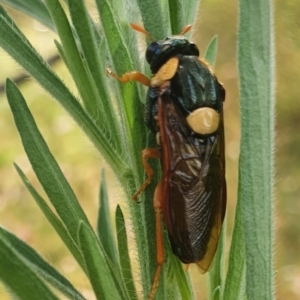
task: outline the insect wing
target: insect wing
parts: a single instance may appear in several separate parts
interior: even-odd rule
[[[161,139],[164,199],[163,213],[173,251],[184,263],[197,263],[205,273],[209,267],[217,247],[218,239],[225,212],[226,200],[226,194],[224,152],[224,136],[222,114],[220,120],[220,125],[216,133],[202,139],[194,136],[178,106],[171,100],[169,94],[163,94],[159,100],[158,107],[159,123]]]

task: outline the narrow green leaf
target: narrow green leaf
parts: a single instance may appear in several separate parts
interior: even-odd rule
[[[200,5],[200,0],[192,0],[188,1],[180,0],[168,0],[169,4],[170,15],[170,19],[172,31],[173,34],[179,34],[184,27],[185,26],[193,23],[194,21],[197,9],[197,4]]]
[[[76,31],[76,34],[80,43],[80,48],[81,52],[78,57],[82,56],[83,57],[82,61],[85,61],[91,75],[91,83],[98,82],[102,83],[103,79],[100,72],[102,71],[104,73],[105,70],[100,70],[100,65],[97,52],[98,52],[96,35],[93,29],[93,24],[89,14],[86,8],[84,1],[80,0],[74,0],[70,1],[68,0],[68,5],[73,25]],[[97,107],[98,104],[103,110],[103,104],[104,98],[100,101],[96,101],[98,99],[92,99],[95,100],[93,106]],[[67,24],[62,23],[61,27],[62,27],[61,31],[62,35],[61,38],[64,38],[64,28]],[[66,40],[65,44],[70,43],[68,47],[70,51],[73,42],[71,44],[69,40]],[[101,93],[97,95],[101,97]],[[56,19],[59,21],[59,18]],[[67,22],[67,18],[65,21]]]
[[[141,267],[141,282],[144,293],[147,294],[150,290],[155,269],[155,260],[154,243],[155,237],[153,229],[154,221],[153,215],[152,194],[150,194],[152,188],[148,189],[141,197],[149,194],[150,195],[149,201],[146,201],[138,205],[131,200],[131,194],[138,190],[142,184],[144,177],[144,171],[141,165],[141,150],[147,146],[147,139],[149,135],[146,131],[143,118],[143,113],[144,109],[138,94],[135,83],[130,83],[122,84],[116,83],[117,88],[112,91],[119,102],[117,107],[120,107],[122,124],[126,133],[125,137],[128,144],[124,149],[126,155],[125,160],[132,168],[122,177],[127,194],[134,232],[137,243],[137,250]],[[134,66],[132,56],[129,52],[121,30],[120,21],[113,8],[110,1],[105,1],[96,0],[98,10],[103,29],[107,42],[107,47],[112,63],[112,67],[113,71],[120,75],[128,71],[134,70]],[[153,146],[154,137],[151,141]],[[116,173],[121,173],[117,169]],[[151,225],[148,224],[151,219]],[[142,227],[141,224],[147,224]],[[151,262],[149,258],[153,258]],[[130,29],[128,24],[128,31]]]
[[[94,233],[90,227],[83,222],[81,222],[79,228],[78,234],[78,238],[80,243],[80,248],[83,254],[89,278],[96,296],[98,300],[107,299],[124,299],[122,288],[119,284],[119,280],[116,276],[111,267],[110,262],[108,257],[105,253],[98,241]]]
[[[39,207],[47,219],[56,231],[61,238],[64,243],[68,248],[76,260],[84,271],[84,266],[81,254],[76,243],[72,238],[67,230],[61,221],[52,211],[49,207],[46,202],[37,192],[29,182],[27,178],[20,168],[15,164],[16,169],[23,182],[33,197]]]
[[[145,28],[151,35],[155,40],[164,39],[170,32],[170,26],[168,22],[169,13],[164,10],[163,1],[155,0],[137,0],[138,5],[141,13],[143,23]]]
[[[23,145],[32,166],[38,178],[49,198],[73,239],[76,241],[78,228],[80,220],[84,220],[88,225],[88,221],[73,191],[69,185],[40,133],[22,95],[14,84],[9,80],[7,80],[6,88],[7,92],[7,98],[13,114],[16,125],[22,140]]]
[[[220,235],[217,250],[215,256],[213,260],[213,264],[210,271],[209,272],[209,295],[210,295],[209,299],[215,299],[213,300],[223,299],[222,292],[223,292],[224,284],[224,257],[225,243],[226,221],[226,217],[223,223]]]
[[[107,192],[106,182],[104,168],[101,173],[101,178],[102,176],[100,191],[99,199],[100,207],[98,217],[97,228],[99,239],[106,253],[111,260],[115,268],[119,269],[120,266],[118,256],[117,247],[115,241],[114,233],[111,224],[110,211],[109,206],[109,202]]]
[[[59,102],[69,113],[84,131],[106,159],[112,168],[115,170],[116,174],[124,173],[127,167],[123,160],[119,156],[109,142],[111,137],[110,136],[105,129],[99,130],[94,123],[86,113],[76,99],[58,77],[53,72],[32,46],[30,44],[23,34],[21,34],[19,30],[16,30],[16,26],[10,18],[0,8],[0,46],[20,64],[27,71],[52,95],[56,98]]]
[[[143,115],[144,108],[135,83],[133,82],[122,84],[110,77],[109,81],[114,81],[113,89],[110,90],[117,101],[116,106],[119,110],[119,115],[122,126],[123,138],[122,144],[123,154],[126,149],[123,161],[131,168],[119,181],[124,182],[124,187],[126,188],[129,195],[136,191],[143,181],[143,177],[144,173],[139,166],[140,164],[140,154],[146,143],[146,129],[144,125]],[[103,0],[105,1],[96,0],[99,15],[103,30],[107,43],[107,48],[108,55],[111,61],[112,70],[119,75],[134,70],[134,62],[137,58],[133,59],[129,51],[121,30],[120,21],[113,10],[111,1]],[[136,213],[132,211],[135,227],[139,226]],[[130,181],[131,191],[128,190],[128,182],[123,181],[125,178]],[[120,170],[116,170],[116,174],[120,174]],[[139,239],[143,240],[145,237],[140,236]],[[137,41],[134,38],[130,43]],[[127,24],[128,30],[132,31]],[[121,135],[120,132],[116,134]],[[132,209],[133,204],[130,205]]]
[[[103,29],[104,34],[106,38],[109,51],[112,59],[114,71],[115,72],[120,75],[128,71],[132,70],[133,65],[131,59],[130,54],[128,51],[126,43],[123,38],[118,21],[116,17],[113,9],[109,0],[96,0],[98,11]],[[129,85],[121,85],[122,89]]]
[[[22,12],[30,16],[34,19],[38,21],[45,26],[54,31],[56,30],[55,26],[43,1],[41,0],[25,0],[27,1],[21,0],[0,0],[0,2],[4,3],[12,7],[17,10]]]
[[[184,9],[188,4],[189,1],[179,0],[169,0],[170,19],[171,25],[171,33],[174,34],[179,34],[185,25],[189,25],[185,23],[184,22],[184,17],[183,15],[185,10]]]
[[[58,0],[46,0],[47,7],[51,15],[51,16],[57,27],[57,30],[61,40],[65,55],[65,58],[68,62],[68,67],[79,91],[82,99],[88,112],[89,112],[92,118],[95,118],[95,104],[97,101],[97,93],[95,87],[92,83],[92,79],[85,66],[81,57],[80,51],[77,44],[67,17],[63,9]]]
[[[71,283],[54,268],[45,261],[35,250],[12,234],[0,227],[0,241],[1,241],[10,247],[11,251],[12,251],[21,258],[24,263],[28,267],[46,281],[70,299],[84,300],[85,298],[75,289]]]
[[[190,299],[194,299],[194,295],[193,295],[191,283],[188,275],[189,274],[184,271],[181,261],[172,253],[171,252],[171,248],[169,244],[168,246],[168,250],[170,253],[168,257],[170,262],[169,261],[170,268],[171,266],[171,271],[174,276],[174,278],[176,282],[176,286],[178,287],[179,293],[181,295],[181,299],[186,299],[186,300]],[[174,290],[174,285],[173,287],[169,287],[169,290],[172,289]],[[173,280],[169,282],[173,283],[175,281]]]
[[[20,30],[16,25],[13,20],[7,13],[4,8],[0,5],[0,16],[8,22],[12,26],[14,31],[15,31],[26,40],[26,38]],[[0,1],[1,3],[1,0]]]
[[[175,35],[178,35],[186,25],[189,25],[193,23],[195,16],[197,10],[195,9],[199,1],[197,0],[183,1],[185,0],[168,0],[169,11],[171,27],[171,33]]]
[[[98,43],[91,18],[86,9],[84,1],[80,0],[68,1],[69,5],[70,13],[81,47],[82,51],[81,55],[84,56],[87,71],[90,75],[89,80],[95,91],[96,97],[92,106],[94,111],[92,117],[99,126],[105,126],[107,129],[114,138],[112,141],[115,147],[119,147],[118,151],[121,151],[121,143],[123,135],[122,131],[122,127],[118,125],[118,119],[116,116],[116,111],[119,111],[113,105],[108,93],[107,87],[105,81],[108,79],[105,76],[105,68],[102,68],[100,61],[100,55],[104,56],[105,52],[100,53]]]
[[[218,45],[218,40],[217,36],[214,36],[210,42],[207,48],[204,56],[206,61],[212,66],[214,66],[216,61]]]
[[[274,147],[274,49],[272,1],[246,0],[239,0],[238,55],[238,64],[240,88],[241,128],[241,140],[239,166],[239,175],[238,198],[242,213],[242,221],[244,225],[244,237],[246,248],[246,289],[248,299],[274,299],[274,275],[272,246],[273,242],[273,196],[274,174],[274,159],[273,155]]]
[[[18,253],[15,252],[10,242],[0,237],[0,278],[3,283],[8,287],[10,291],[20,299],[29,300],[59,300],[59,298],[52,293],[52,292],[32,269],[32,268],[25,263]],[[3,232],[5,230],[0,230]]]
[[[125,84],[117,83],[114,91],[117,101],[117,105],[120,110],[121,118],[124,132],[127,138],[128,145],[126,146],[136,159],[141,148],[140,144],[144,139],[144,130],[141,129],[134,131],[141,123],[143,118],[141,112],[143,109],[141,101],[138,96],[136,85],[133,81]],[[96,0],[99,15],[103,29],[104,34],[107,41],[107,46],[110,56],[112,64],[112,69],[116,74],[121,75],[129,71],[135,70],[132,56],[129,52],[121,30],[118,18],[115,14],[110,1],[106,0],[100,1],[101,0]],[[128,30],[130,30],[129,23],[128,25]],[[128,101],[124,101],[125,98]]]
[[[94,20],[91,15],[88,15],[89,21],[92,26],[93,34],[93,35],[96,39],[98,44],[99,43],[103,40],[103,39],[100,33],[99,32],[99,25],[100,24],[96,23],[98,21],[94,21]],[[64,0],[64,1],[68,6],[69,10],[70,10],[69,6],[70,4],[69,0]],[[89,5],[88,7],[90,7]]]
[[[150,69],[148,64],[145,59],[144,48],[150,41],[145,35],[132,29],[129,23],[140,24],[140,18],[141,14],[138,6],[136,2],[129,0],[122,0],[121,2],[118,0],[112,0],[111,2],[112,8],[114,12],[116,20],[118,20],[118,24],[122,33],[123,38],[126,43],[127,48],[133,63],[133,70],[136,70],[144,74],[149,77],[151,77]],[[145,104],[146,94],[146,87],[140,84],[137,84],[140,101]],[[142,47],[141,43],[142,41],[146,43]]]
[[[118,246],[119,254],[119,259],[124,282],[130,299],[134,300],[137,299],[136,289],[134,283],[130,261],[127,242],[127,235],[124,218],[123,214],[119,205],[118,205],[116,209],[116,213],[115,217],[116,221],[116,226]]]
[[[102,27],[103,27],[103,32],[105,36],[112,61],[113,65],[113,71],[120,75],[121,75],[128,71],[132,70],[132,64],[131,60],[130,55],[127,48],[122,36],[122,32],[120,28],[119,21],[115,15],[112,5],[111,1],[107,0],[96,0],[96,3]],[[127,85],[120,85],[119,88],[122,88]],[[120,90],[115,92],[120,92]]]
[[[235,221],[230,250],[229,259],[228,270],[225,284],[223,300],[236,300],[243,299],[245,296],[243,288],[246,284],[245,279],[245,268],[246,264],[245,251],[245,243],[243,231],[242,212],[240,203],[238,203],[236,208]]]
[[[62,46],[59,42],[60,41],[54,40],[54,43],[58,51],[59,55],[65,64],[66,66],[69,70],[70,71],[68,64],[68,61],[64,52],[64,50]]]

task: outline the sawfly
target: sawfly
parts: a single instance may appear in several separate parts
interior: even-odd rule
[[[146,125],[156,135],[157,147],[142,150],[142,162],[148,178],[132,198],[136,199],[152,180],[153,172],[147,159],[160,158],[162,173],[162,178],[156,187],[153,199],[156,219],[157,267],[149,297],[154,298],[164,260],[162,230],[162,215],[166,226],[173,253],[185,264],[196,263],[204,273],[209,269],[216,250],[226,207],[226,193],[224,143],[223,104],[225,97],[225,90],[216,77],[210,65],[203,59],[199,57],[200,53],[196,45],[185,38],[184,34],[190,30],[191,26],[186,26],[179,35],[168,37],[159,41],[153,41],[149,33],[137,24],[131,24],[132,28],[145,34],[151,41],[146,51],[146,59],[150,66],[152,77],[148,78],[140,72],[132,71],[119,76],[108,69],[106,73],[124,83],[133,80],[149,87],[146,100],[144,117]]]

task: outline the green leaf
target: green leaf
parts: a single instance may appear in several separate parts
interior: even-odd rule
[[[143,119],[143,113],[144,109],[135,83],[131,83],[121,84],[116,82],[112,91],[117,101],[117,105],[120,109],[121,114],[120,117],[125,134],[124,142],[122,146],[126,163],[130,166],[130,170],[125,173],[117,169],[115,171],[117,175],[122,174],[121,180],[127,194],[131,217],[137,243],[137,250],[141,267],[141,281],[145,295],[149,292],[152,284],[152,278],[155,271],[155,255],[154,248],[155,235],[153,229],[154,224],[153,211],[151,188],[146,191],[141,197],[142,198],[149,194],[150,196],[149,200],[138,205],[131,200],[131,195],[142,185],[144,178],[144,171],[141,164],[141,150],[147,146],[147,139],[149,135],[146,131]],[[111,62],[113,71],[119,75],[132,70],[136,59],[132,59],[132,55],[128,50],[128,46],[124,37],[120,19],[118,18],[115,7],[111,1],[102,1],[96,0],[98,11],[103,29],[107,42],[107,49]],[[136,38],[130,41],[136,42]],[[150,142],[154,143],[154,137]],[[128,31],[131,31],[128,24]],[[140,224],[148,224],[143,226]],[[149,221],[152,220],[149,226]],[[153,258],[151,262],[148,261]]]
[[[96,113],[95,109],[97,101],[97,92],[91,76],[88,71],[82,60],[80,50],[77,43],[67,17],[63,9],[58,0],[46,0],[47,7],[50,13],[52,18],[56,24],[58,33],[61,39],[62,45],[67,63],[69,69],[75,82],[87,110],[90,114],[92,118],[95,118],[95,111]]]
[[[99,239],[106,253],[111,260],[115,268],[118,269],[120,266],[119,262],[117,249],[115,241],[114,233],[112,228],[112,224],[110,216],[109,202],[108,198],[106,184],[104,168],[101,173],[102,180],[101,181],[100,193],[99,197],[100,207],[98,216],[97,229]]]
[[[85,262],[88,275],[93,288],[97,299],[126,299],[123,293],[125,292],[122,286],[122,283],[119,282],[120,279],[115,274],[110,261],[104,250],[103,250],[91,228],[83,222],[81,222],[79,228],[78,234],[78,238],[80,243],[80,248],[83,254]]]
[[[101,36],[97,33],[82,0],[66,1],[70,4],[66,9],[66,15],[70,15],[75,29],[73,30],[57,0],[46,0],[59,31],[62,45],[57,44],[59,51],[76,81],[88,114],[62,82],[48,67],[10,20],[3,13],[0,19],[0,45],[34,76],[46,90],[58,100],[84,130],[112,168],[126,191],[137,245],[141,274],[141,285],[146,298],[149,294],[156,266],[155,223],[152,200],[154,187],[159,178],[158,163],[154,163],[155,178],[141,197],[144,202],[139,205],[130,200],[131,193],[135,191],[143,181],[144,175],[140,155],[141,148],[155,146],[155,136],[147,132],[143,120],[143,112],[146,92],[144,87],[137,88],[135,83],[121,84],[110,78],[105,80],[102,71],[109,65],[119,75],[132,70],[142,71],[145,64],[143,57],[141,62],[138,50],[141,37],[139,33],[130,30],[128,23],[132,21],[136,23],[140,22],[140,10],[144,26],[154,38],[165,38],[171,31],[170,18],[171,20],[170,5],[176,5],[182,10],[172,18],[172,30],[177,26],[189,24],[196,10],[194,6],[197,0],[192,0],[184,6],[180,0],[175,3],[166,0],[162,1],[138,0],[139,8],[129,0],[122,2],[123,12],[117,0],[96,0],[100,21],[99,32]],[[99,298],[114,292],[113,299],[128,298],[133,289],[122,281],[92,230],[84,220],[78,232],[82,252],[85,258],[85,268],[91,279],[93,288]],[[177,258],[169,259],[170,247],[166,246],[166,259],[156,296],[157,299],[175,299],[181,295],[184,300],[194,297],[190,291],[190,285]],[[55,226],[60,227],[59,219],[52,218],[50,209],[43,204],[40,204]],[[125,249],[125,241],[118,237],[119,249]],[[111,101],[111,108],[101,109],[106,107],[105,101]],[[45,202],[35,194],[36,201]],[[122,269],[124,278],[132,278],[129,274],[125,276]],[[103,270],[105,277],[100,279]],[[89,86],[81,86],[87,82]],[[110,280],[107,286],[105,280]],[[41,169],[46,168],[42,164]],[[59,229],[64,235],[63,229]]]
[[[26,38],[20,30],[16,25],[13,20],[7,13],[1,5],[0,6],[0,17],[2,18],[13,27],[13,30],[17,32],[20,36],[22,36],[25,41],[26,39]],[[1,3],[1,0],[0,1]]]
[[[274,97],[274,46],[272,1],[257,1],[240,0],[239,7],[238,52],[238,64],[240,88],[241,128],[241,140],[239,166],[239,176],[238,199],[242,214],[243,230],[246,249],[246,290],[248,299],[274,299],[274,294],[273,239],[273,227],[274,155],[274,108],[275,104]]]
[[[218,40],[217,36],[214,36],[211,40],[206,50],[205,55],[205,60],[212,66],[214,66],[216,61],[218,45]]]
[[[240,203],[238,203],[236,209],[234,229],[233,231],[230,250],[228,269],[225,285],[224,292],[223,300],[237,300],[245,298],[245,292],[244,288],[246,283],[245,280],[245,268],[246,264],[245,249],[245,243],[243,229],[242,215]]]
[[[192,0],[188,1],[180,0],[168,0],[171,28],[171,33],[175,35],[178,35],[186,25],[192,24],[197,10],[194,8],[197,6],[198,0]]]
[[[134,283],[130,261],[127,242],[127,235],[124,218],[123,214],[119,205],[118,205],[116,209],[115,220],[116,218],[116,226],[117,236],[119,255],[119,259],[121,267],[123,279],[130,299],[134,300],[137,299],[136,289]]]
[[[59,102],[68,112],[80,126],[116,172],[116,174],[123,173],[127,169],[126,165],[110,142],[110,136],[104,128],[99,129],[83,109],[76,99],[58,77],[53,72],[46,63],[34,49],[24,35],[18,30],[16,30],[16,26],[10,18],[0,8],[0,46],[31,74],[48,92],[56,98]]]
[[[88,80],[92,86],[93,90],[95,90],[95,97],[94,101],[91,105],[92,110],[90,113],[95,122],[99,122],[99,125],[107,127],[111,133],[111,135],[115,137],[113,141],[114,146],[120,148],[120,142],[119,138],[123,136],[122,129],[116,117],[116,107],[113,107],[111,99],[110,99],[106,85],[105,69],[101,65],[101,60],[100,55],[104,55],[105,52],[100,53],[99,48],[99,34],[95,32],[93,23],[89,14],[86,9],[84,1],[80,0],[68,1],[69,5],[70,13],[81,47],[81,56],[83,56],[87,72],[89,76]],[[101,115],[101,123],[98,116]],[[105,51],[105,48],[101,49]]]
[[[114,92],[117,102],[117,108],[119,108],[123,129],[126,139],[123,146],[131,153],[133,153],[133,158],[138,158],[142,143],[144,141],[145,131],[144,127],[140,128],[140,125],[143,119],[141,112],[143,111],[143,107],[138,95],[136,84],[134,82],[123,84],[116,82]],[[97,7],[107,44],[107,48],[111,61],[112,69],[116,74],[121,75],[129,71],[135,70],[133,60],[122,33],[120,22],[115,14],[111,1],[103,0],[105,1],[96,0]],[[135,173],[139,170],[134,165],[135,161],[131,161],[131,157],[126,158],[128,159],[130,166],[136,168]]]
[[[0,2],[4,3],[30,16],[34,19],[38,21],[45,26],[54,31],[56,30],[55,26],[43,1],[41,0],[25,0],[27,1],[21,0],[1,0]]]
[[[169,266],[170,271],[174,278],[173,280],[169,280],[170,284],[172,281],[176,281],[176,285],[178,288],[179,294],[181,295],[181,299],[185,299],[186,300],[190,299],[194,299],[194,295],[192,290],[192,286],[187,272],[184,271],[181,261],[172,253],[171,252],[171,248],[169,242],[167,247],[169,252],[168,257],[170,261]],[[174,286],[170,288],[174,290]],[[175,297],[177,294],[176,292]]]
[[[184,18],[183,13],[184,15],[184,9],[187,3],[188,5],[189,1],[179,0],[169,0],[170,19],[171,25],[171,33],[174,34],[179,34],[185,25],[189,25],[184,23]]]
[[[61,221],[52,211],[49,207],[46,202],[37,192],[29,182],[25,175],[19,167],[15,164],[16,169],[23,182],[33,197],[39,207],[47,219],[56,231],[61,238],[64,243],[68,248],[74,257],[82,268],[84,270],[85,266],[84,266],[81,254],[76,243],[72,238],[64,225]]]
[[[146,30],[150,33],[154,40],[158,40],[166,37],[170,32],[170,26],[168,18],[169,16],[168,7],[163,3],[166,1],[152,0],[137,0],[137,3],[141,12],[142,20]]]
[[[39,180],[61,219],[64,223],[74,241],[76,241],[78,228],[80,220],[84,220],[88,225],[88,221],[73,191],[69,185],[40,133],[29,110],[23,97],[15,85],[9,80],[7,80],[6,88],[8,101],[12,111],[17,128],[21,137],[24,148],[32,166]]]
[[[29,300],[38,300],[42,299],[49,300],[59,300],[40,278],[32,269],[31,266],[27,265],[22,258],[14,249],[9,240],[3,238],[2,233],[6,231],[2,230],[0,232],[0,278],[9,289],[15,295],[20,299]]]
[[[70,299],[84,300],[85,299],[73,286],[70,282],[55,269],[44,260],[37,252],[15,236],[4,229],[0,227],[0,243],[2,243],[11,249],[7,253],[10,251],[14,253],[14,255],[18,256],[24,265],[45,280],[54,287],[56,288],[67,297]]]
[[[224,264],[225,256],[224,258],[225,243],[226,221],[226,217],[223,222],[221,231],[218,244],[217,250],[214,257],[212,266],[210,271],[209,272],[209,299],[215,299],[213,300],[223,299],[222,292],[223,292],[224,284]]]

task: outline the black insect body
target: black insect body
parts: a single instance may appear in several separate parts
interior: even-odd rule
[[[154,76],[149,79],[139,72],[129,72],[120,77],[108,70],[109,74],[123,82],[134,80],[149,86],[145,108],[145,123],[157,137],[157,148],[144,149],[142,153],[143,162],[148,178],[138,192],[134,196],[135,200],[151,181],[153,171],[147,162],[147,158],[160,158],[162,170],[162,179],[157,185],[154,196],[154,207],[156,214],[157,256],[157,269],[149,299],[154,297],[164,259],[162,235],[161,213],[166,225],[173,252],[184,264],[195,263],[205,272],[208,270],[217,247],[220,232],[225,213],[226,199],[223,112],[223,102],[225,98],[225,90],[217,79],[208,63],[199,58],[199,51],[195,44],[191,43],[181,35],[153,42],[148,47],[146,53],[146,59]],[[144,33],[149,36],[143,29],[133,24],[133,28]],[[183,32],[188,31],[190,27],[186,27]]]

